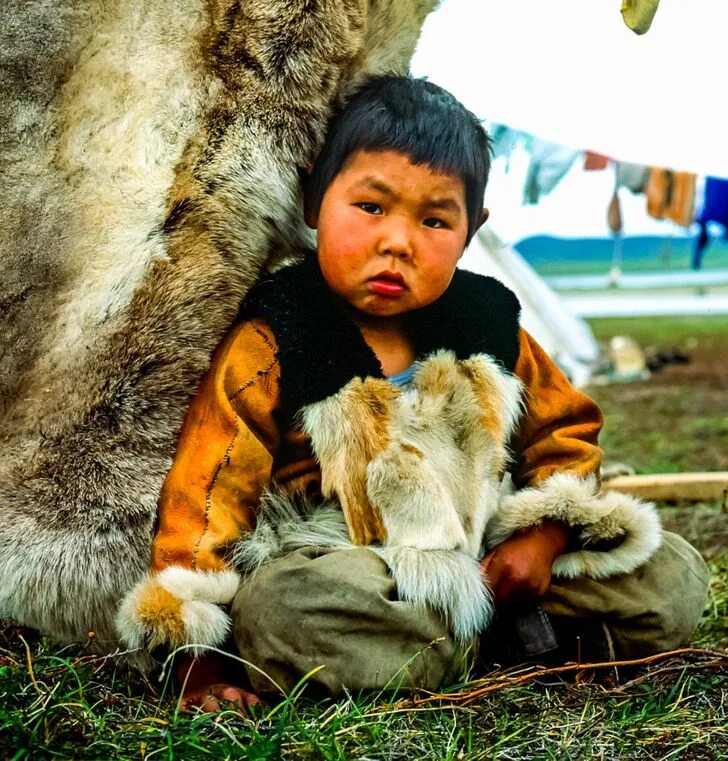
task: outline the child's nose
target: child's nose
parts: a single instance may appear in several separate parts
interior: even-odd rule
[[[380,254],[391,256],[402,259],[407,259],[411,258],[414,252],[412,231],[409,223],[405,220],[401,220],[390,218],[380,239],[378,249]]]

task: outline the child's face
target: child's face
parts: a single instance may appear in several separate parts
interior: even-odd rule
[[[435,172],[427,165],[415,165],[402,153],[389,151],[357,151],[327,188],[317,218],[308,220],[311,225],[318,228],[318,259],[323,276],[332,290],[360,313],[380,317],[391,317],[426,306],[440,297],[448,286],[464,249],[468,231],[468,221],[463,181],[459,177]]]

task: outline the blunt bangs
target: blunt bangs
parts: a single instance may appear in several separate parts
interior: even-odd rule
[[[333,119],[324,145],[305,186],[306,209],[317,214],[327,188],[354,153],[360,150],[375,151],[393,150],[407,155],[412,163],[427,165],[436,171],[460,177],[464,185],[468,219],[468,242],[480,224],[483,197],[490,169],[491,142],[487,133],[477,118],[446,90],[425,80],[398,76],[384,76],[371,79],[354,95],[342,112]]]

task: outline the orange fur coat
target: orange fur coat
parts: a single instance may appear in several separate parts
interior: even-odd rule
[[[230,602],[240,581],[234,558],[241,541],[255,532],[261,501],[270,486],[285,494],[305,494],[311,503],[334,502],[347,542],[376,547],[391,567],[401,568],[413,601],[429,602],[408,574],[407,564],[387,543],[417,551],[446,551],[449,571],[431,572],[439,580],[451,574],[442,608],[454,617],[462,597],[457,588],[479,590],[456,632],[465,637],[487,624],[490,612],[477,565],[484,535],[487,545],[551,516],[581,531],[582,546],[558,558],[553,573],[602,577],[633,569],[659,545],[659,527],[651,507],[623,495],[598,495],[600,410],[590,398],[575,389],[529,334],[518,326],[518,303],[498,281],[458,271],[447,295],[413,325],[419,361],[410,391],[389,384],[355,326],[326,308],[328,296],[306,265],[271,278],[274,297],[289,284],[292,297],[272,311],[248,315],[225,337],[187,413],[174,462],[162,490],[150,575],[127,596],[116,619],[121,637],[131,647],[192,644],[217,645],[230,630],[227,615],[220,606]],[[506,470],[519,491],[503,500],[498,489]],[[591,544],[618,539],[616,550],[605,552],[588,549]],[[463,317],[469,308],[477,316],[474,326]]]

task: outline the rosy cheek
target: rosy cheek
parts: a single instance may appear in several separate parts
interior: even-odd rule
[[[341,246],[355,256],[364,256],[371,241],[371,235],[368,230],[366,225],[363,225],[360,220],[356,220],[342,231],[341,240]]]

